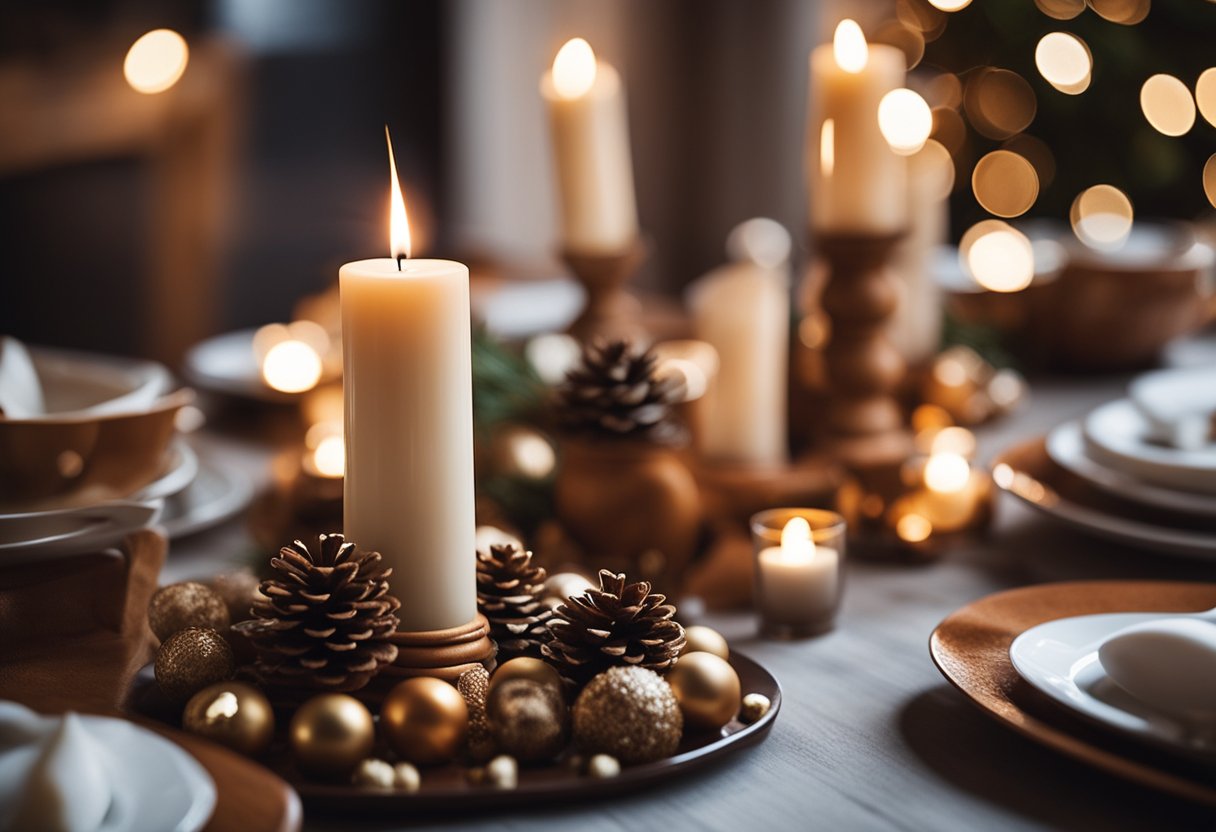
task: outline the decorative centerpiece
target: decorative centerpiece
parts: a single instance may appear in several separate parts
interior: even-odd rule
[[[656,374],[656,356],[621,339],[586,345],[580,363],[556,392],[556,418],[564,431],[556,488],[556,513],[568,532],[586,552],[589,560],[605,567],[640,575],[664,586],[673,586],[693,555],[701,528],[702,516],[697,484],[678,450],[686,439],[686,431],[673,417],[673,405],[679,400],[678,378]]]

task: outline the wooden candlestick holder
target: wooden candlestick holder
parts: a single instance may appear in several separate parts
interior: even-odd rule
[[[814,243],[828,265],[828,279],[820,302],[831,323],[830,337],[823,354],[830,397],[828,408],[829,447],[845,465],[856,470],[883,467],[903,460],[911,450],[911,433],[906,429],[897,394],[906,373],[905,362],[886,337],[886,327],[899,302],[898,289],[887,263],[903,234],[816,233]]]
[[[479,612],[469,624],[443,630],[416,632],[397,631],[390,639],[398,647],[398,656],[392,664],[386,666],[363,688],[352,694],[369,704],[379,704],[397,684],[407,679],[422,676],[438,678],[455,684],[463,673],[480,665],[491,671],[495,668],[496,645],[489,637],[489,621]]]
[[[586,292],[586,300],[583,310],[566,331],[583,343],[597,337],[621,337],[635,339],[645,334],[641,322],[641,303],[624,288],[646,256],[648,246],[640,240],[621,252],[608,254],[592,254],[563,250],[561,256]]]

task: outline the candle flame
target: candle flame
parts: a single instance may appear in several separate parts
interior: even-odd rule
[[[839,23],[834,33],[833,46],[835,61],[842,70],[851,74],[860,73],[866,66],[868,59],[868,46],[864,35],[860,27],[854,20],[846,18]]]
[[[781,552],[786,559],[803,560],[813,558],[815,551],[815,547],[811,534],[811,529],[807,520],[802,517],[793,517],[784,526],[781,536]]]
[[[834,170],[835,155],[834,136],[834,119],[830,118],[824,120],[821,128],[820,147],[820,164],[823,177],[830,178]]]
[[[594,52],[588,42],[582,38],[572,38],[563,45],[555,57],[553,64],[553,88],[562,99],[577,99],[586,94],[593,86],[597,75],[597,63]]]
[[[411,237],[407,214],[398,176],[389,129],[386,124],[385,131],[390,167],[391,183],[390,200],[390,252],[392,257],[397,260],[400,268],[400,260],[411,258]]]

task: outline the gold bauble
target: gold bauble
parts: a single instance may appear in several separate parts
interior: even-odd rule
[[[406,680],[395,686],[384,700],[380,715],[382,732],[391,747],[404,759],[418,765],[440,764],[452,760],[462,749],[469,726],[469,711],[464,699],[454,686],[439,679],[427,677],[419,677]]]
[[[495,685],[487,702],[487,711],[493,736],[499,750],[524,762],[540,761],[555,757],[565,748],[569,732],[569,710],[559,689],[551,685],[524,678],[514,678]]]
[[[153,632],[162,643],[175,634],[189,627],[204,627],[222,631],[230,625],[229,609],[220,596],[206,585],[196,582],[183,582],[166,586],[157,590],[150,600],[148,612],[149,624]]]
[[[293,755],[300,768],[311,775],[321,777],[335,777],[347,774],[371,753],[375,739],[375,729],[372,715],[362,703],[347,694],[329,693],[316,696],[307,701],[297,710],[290,723],[289,740]]]
[[[580,694],[573,708],[573,733],[575,741],[583,752],[589,754],[609,754],[625,764],[645,763],[671,755],[676,751],[682,734],[683,720],[678,702],[667,682],[654,671],[636,666],[615,666],[601,673],[591,680]]]
[[[162,692],[171,700],[178,703],[183,702],[207,686],[229,679],[235,670],[233,651],[223,637],[212,628],[189,627],[173,635],[161,645],[157,653],[154,666],[155,678]]]
[[[269,746],[274,730],[274,714],[270,702],[257,688],[243,682],[221,682],[205,688],[193,696],[186,705],[182,720],[185,730],[250,756],[260,755]]]
[[[528,657],[519,657],[510,660],[499,666],[490,677],[489,688],[486,695],[487,702],[492,698],[496,687],[509,681],[520,679],[530,680],[553,688],[561,694],[564,689],[564,684],[560,675],[552,665],[540,659]]]
[[[725,660],[729,658],[729,648],[727,640],[717,631],[709,627],[701,625],[695,625],[685,628],[686,642],[681,654],[697,652],[706,652],[717,656]]]
[[[737,673],[725,660],[713,654],[702,652],[684,654],[668,674],[667,679],[679,703],[686,724],[690,729],[711,731],[719,729],[730,721],[738,713],[741,702],[741,686]]]
[[[225,602],[232,623],[250,619],[253,601],[259,593],[260,579],[249,569],[219,574],[210,580],[209,587]]]
[[[744,724],[751,724],[757,722],[771,710],[771,701],[767,696],[757,693],[750,693],[743,697],[739,717]]]

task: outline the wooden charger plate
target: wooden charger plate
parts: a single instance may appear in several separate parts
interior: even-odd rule
[[[763,718],[748,726],[735,719],[719,732],[685,735],[675,755],[647,764],[626,767],[613,779],[595,779],[580,773],[560,761],[547,766],[521,766],[517,789],[501,790],[468,782],[465,768],[454,765],[422,769],[422,788],[415,793],[380,791],[344,784],[319,782],[303,778],[292,765],[285,748],[277,741],[264,763],[293,786],[309,812],[404,818],[405,813],[467,813],[521,805],[532,806],[596,799],[647,788],[694,771],[762,741],[771,730],[781,704],[781,689],[776,679],[760,664],[735,652],[729,660],[739,676],[743,693],[761,693],[771,700],[771,708]],[[147,667],[136,682],[131,701],[135,710],[176,725],[177,714],[167,711]]]
[[[951,614],[937,627],[930,639],[930,654],[941,673],[983,711],[1037,742],[1123,778],[1205,804],[1216,806],[1216,781],[1211,767],[1126,737],[1066,709],[1021,679],[1010,661],[1009,648],[1015,638],[1028,629],[1051,620],[1079,615],[1120,612],[1196,612],[1216,607],[1216,584],[1142,581],[1061,582],[1010,590],[985,597]]]

